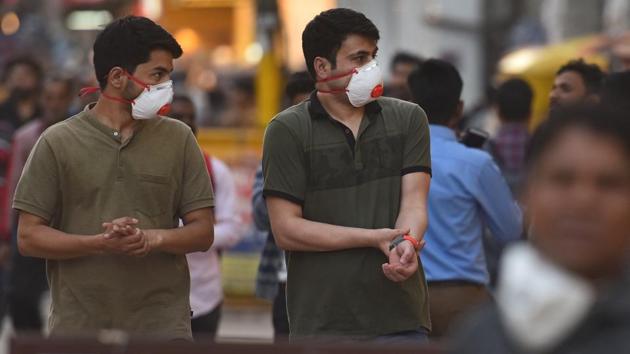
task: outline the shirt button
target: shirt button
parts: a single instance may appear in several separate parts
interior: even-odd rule
[[[348,134],[350,134],[350,130],[349,129],[345,129],[345,133]]]

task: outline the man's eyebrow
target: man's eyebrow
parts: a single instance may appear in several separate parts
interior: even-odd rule
[[[167,73],[169,73],[173,71],[173,68],[167,68],[163,66],[158,66],[156,67],[151,70],[156,71]]]
[[[365,50],[359,50],[359,51],[349,54],[348,57],[355,57],[367,55],[370,55],[370,52]]]

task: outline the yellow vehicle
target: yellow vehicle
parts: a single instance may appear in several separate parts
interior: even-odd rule
[[[595,36],[582,37],[558,44],[546,46],[523,48],[508,54],[499,61],[497,81],[502,81],[514,77],[522,78],[530,84],[534,92],[533,115],[529,125],[533,130],[545,117],[549,107],[549,101],[548,96],[552,86],[556,71],[564,64],[573,59],[581,58],[590,63],[598,64],[605,71],[609,64],[608,58],[598,51],[601,41],[601,36]]]

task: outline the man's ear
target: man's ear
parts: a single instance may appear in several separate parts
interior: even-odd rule
[[[453,129],[457,128],[463,116],[464,105],[464,101],[463,100],[459,100],[458,104],[449,124],[449,127]]]
[[[123,89],[125,86],[128,79],[127,75],[125,74],[125,70],[120,67],[113,67],[108,74],[107,79],[109,86],[116,89]]]
[[[316,81],[319,80],[328,78],[331,74],[332,68],[332,66],[329,60],[325,58],[321,57],[315,57],[314,61],[313,62],[314,70],[316,74]]]
[[[460,120],[464,113],[464,101],[460,99],[458,103],[458,105],[456,111],[456,117]]]

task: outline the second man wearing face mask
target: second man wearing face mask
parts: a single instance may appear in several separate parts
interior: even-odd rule
[[[264,189],[273,233],[279,246],[288,252],[287,304],[291,338],[338,337],[384,341],[401,341],[422,342],[430,329],[425,278],[416,253],[422,246],[427,223],[426,202],[430,179],[429,131],[425,114],[417,105],[390,98],[379,98],[383,90],[380,70],[375,60],[379,31],[363,14],[347,9],[334,9],[320,13],[307,25],[302,37],[304,54],[310,74],[317,80],[316,91],[308,100],[281,113],[270,123],[265,136],[263,156]]]

